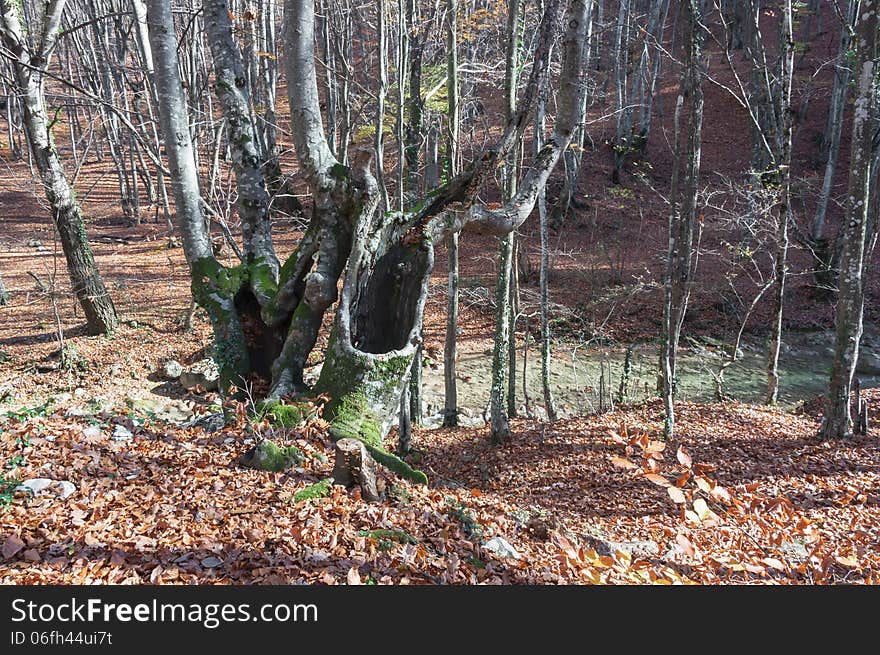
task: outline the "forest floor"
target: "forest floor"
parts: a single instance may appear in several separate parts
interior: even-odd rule
[[[0,449],[6,458],[21,457],[16,479],[46,478],[67,483],[37,494],[15,492],[0,514],[0,583],[258,583],[395,584],[720,583],[880,583],[880,443],[873,437],[838,443],[815,443],[816,417],[741,404],[680,404],[678,437],[663,444],[654,437],[662,408],[655,402],[581,420],[565,420],[552,425],[516,419],[513,440],[500,448],[490,443],[486,429],[416,430],[412,461],[430,476],[428,488],[389,478],[387,501],[372,504],[337,485],[328,497],[297,501],[295,493],[329,475],[333,450],[320,419],[296,431],[272,431],[274,439],[298,445],[307,455],[302,466],[278,474],[238,468],[236,460],[259,433],[235,424],[213,433],[161,423],[123,405],[86,416],[52,405],[3,416]]]

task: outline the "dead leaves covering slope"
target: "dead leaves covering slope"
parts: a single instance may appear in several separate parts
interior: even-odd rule
[[[446,430],[418,433],[419,465],[431,476],[431,489],[389,479],[390,500],[372,506],[339,486],[326,498],[296,504],[293,493],[330,474],[332,447],[317,429],[285,435],[308,454],[303,467],[280,474],[246,470],[234,465],[248,435],[238,427],[215,433],[136,424],[121,416],[104,416],[95,427],[81,417],[53,416],[7,419],[0,426],[0,459],[24,456],[19,478],[43,477],[74,482],[78,490],[65,500],[49,494],[29,498],[19,493],[10,506],[0,510],[0,583],[51,583],[321,583],[325,584],[792,583],[875,582],[880,580],[878,443],[875,437],[839,444],[812,443],[816,421],[774,410],[738,405],[681,405],[678,438],[665,444],[655,437],[660,408],[655,405],[550,426],[518,421],[515,440],[500,449],[490,446],[485,430]],[[482,546],[494,536],[512,544],[521,558],[503,557]],[[112,440],[114,423],[123,423],[134,432],[133,440]]]

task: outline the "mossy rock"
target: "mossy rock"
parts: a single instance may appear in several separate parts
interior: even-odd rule
[[[404,531],[400,530],[382,529],[376,529],[372,530],[362,530],[357,534],[378,541],[387,540],[394,541],[401,543],[415,544],[419,541]]]
[[[257,414],[259,419],[266,418],[274,425],[286,428],[293,428],[301,426],[318,416],[318,412],[314,405],[307,403],[300,403],[286,404],[276,401],[268,401],[260,404]]]
[[[293,496],[293,501],[298,503],[304,501],[318,498],[325,497],[329,494],[333,484],[333,478],[326,478],[305,488],[298,492]]]
[[[270,440],[263,440],[257,445],[247,451],[240,459],[240,464],[245,467],[274,472],[279,472],[303,462],[305,457],[302,451],[295,446],[281,447]]]

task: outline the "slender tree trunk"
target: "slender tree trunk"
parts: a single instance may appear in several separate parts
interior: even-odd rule
[[[835,75],[821,151],[826,158],[823,181],[814,216],[811,234],[814,241],[819,242],[823,237],[827,213],[839,151],[843,121],[843,114],[851,78],[850,63],[846,58],[850,48],[852,23],[859,0],[850,0],[847,5],[845,15],[850,21],[841,27],[841,33],[837,59],[835,66]]]
[[[700,0],[687,0],[685,6],[687,25],[686,44],[687,59],[682,74],[676,113],[675,159],[670,200],[673,206],[670,216],[665,295],[661,352],[661,369],[662,391],[666,413],[664,432],[668,438],[674,435],[674,402],[677,348],[686,312],[692,279],[693,241],[699,180],[702,136],[703,104],[702,78],[703,74],[702,49],[704,38]],[[680,127],[681,112],[686,97],[688,101],[687,143],[683,140]]]
[[[444,347],[444,386],[445,392],[443,425],[447,427],[458,426],[457,381],[456,365],[457,361],[458,299],[458,233],[454,232],[446,239],[448,272],[446,332]],[[446,25],[447,60],[447,158],[446,167],[447,179],[451,179],[458,173],[459,145],[459,126],[460,116],[458,98],[459,83],[458,76],[457,33],[457,0],[447,0]]]
[[[37,34],[28,35],[22,24],[21,5],[11,0],[0,0],[0,17],[2,21],[4,46],[13,54],[12,65],[17,92],[22,98],[23,116],[30,153],[39,173],[63,250],[74,293],[84,312],[88,330],[92,335],[112,332],[117,326],[118,321],[115,308],[99,272],[86,235],[83,217],[57,151],[52,133],[55,122],[50,122],[46,110],[42,70],[48,66],[60,31],[64,1],[48,3]]]
[[[871,192],[871,155],[872,125],[876,129],[876,112],[872,118],[872,99],[877,92],[878,82],[878,16],[880,0],[862,0],[856,25],[855,45],[858,61],[856,70],[858,85],[857,96],[853,111],[853,124],[848,197],[846,202],[836,319],[836,348],[821,434],[823,439],[840,439],[853,435],[853,425],[850,404],[853,377],[857,363],[863,326],[865,254]]]
[[[509,422],[504,402],[507,378],[508,341],[510,337],[509,309],[510,297],[510,283],[512,256],[512,239],[510,234],[501,238],[501,248],[496,285],[496,321],[492,365],[491,388],[491,430],[493,443],[502,443],[510,438]]]
[[[538,200],[541,259],[539,284],[540,288],[541,340],[541,378],[545,409],[548,418],[551,422],[557,420],[557,414],[550,383],[551,361],[551,338],[549,322],[549,273],[550,269],[548,215],[545,194],[543,189]],[[535,124],[535,150],[536,156],[542,147],[545,130],[545,102],[543,97],[538,101]]]
[[[496,286],[496,321],[492,365],[490,406],[492,439],[496,443],[500,443],[510,438],[509,421],[509,410],[504,406],[505,392],[508,386],[511,331],[511,281],[514,244],[514,233],[510,232],[502,237]],[[518,50],[517,34],[520,17],[520,0],[510,0],[508,18],[506,77],[505,81],[506,111],[509,122],[516,110]],[[505,193],[508,200],[516,194],[516,167],[514,162],[508,162]],[[538,94],[544,93],[542,88]]]
[[[232,23],[227,0],[204,0],[203,5],[208,41],[211,49],[215,76],[215,88],[225,116],[229,131],[228,141],[232,156],[238,191],[238,211],[243,236],[244,252],[250,265],[260,267],[263,275],[251,274],[251,288],[262,306],[268,302],[277,282],[279,265],[272,244],[269,219],[269,197],[263,172],[263,159],[260,152],[257,132],[252,120],[251,104],[246,85],[245,69],[240,52],[233,39]]]
[[[785,286],[787,274],[787,264],[789,240],[788,231],[791,220],[791,209],[790,172],[793,124],[791,106],[791,98],[794,57],[794,44],[791,0],[786,0],[782,8],[782,22],[780,36],[780,49],[779,94],[775,103],[778,129],[776,132],[780,141],[778,148],[779,155],[775,172],[780,189],[781,202],[778,209],[776,246],[777,250],[774,269],[775,282],[774,307],[767,365],[768,383],[766,400],[769,405],[778,403],[779,385],[778,363],[782,340]]]
[[[385,105],[388,83],[387,34],[385,0],[377,0],[376,4],[377,24],[377,44],[378,66],[376,117],[374,143],[376,155],[376,175],[380,190],[384,210],[388,212],[391,208],[385,177],[384,164],[384,131]]]

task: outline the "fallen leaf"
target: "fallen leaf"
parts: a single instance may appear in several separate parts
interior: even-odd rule
[[[761,560],[763,563],[772,568],[781,571],[785,571],[786,569],[785,565],[779,560],[775,558],[766,557]]]
[[[667,487],[669,484],[668,480],[663,476],[659,474],[655,473],[646,473],[644,476],[645,478],[654,484],[659,485],[657,486]]]
[[[692,467],[692,459],[690,455],[686,452],[683,446],[679,446],[676,453],[677,458],[680,464],[684,466],[689,469]]]
[[[694,557],[696,554],[696,550],[694,546],[690,540],[683,534],[679,533],[676,537],[676,543],[681,547],[682,551],[690,557]]]
[[[625,469],[639,469],[638,465],[627,459],[619,457],[612,457],[611,461],[614,466]]]

